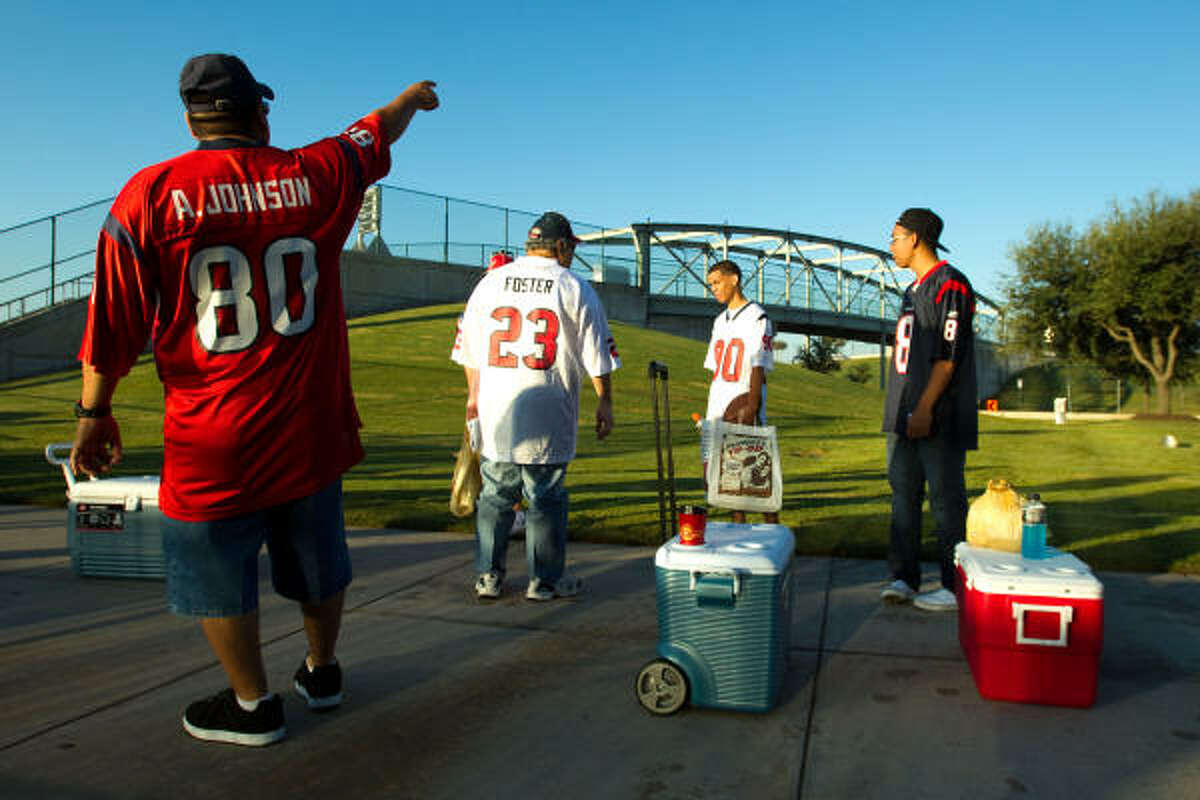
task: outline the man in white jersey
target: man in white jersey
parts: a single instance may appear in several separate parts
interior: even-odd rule
[[[507,250],[497,250],[492,253],[487,268],[490,271],[512,263],[514,259],[512,253]],[[519,500],[514,506],[514,519],[511,534],[515,536],[519,534],[523,535],[526,526],[525,521],[525,513],[522,504]],[[456,322],[455,340],[452,350],[451,359],[457,363],[462,363],[460,358],[461,344],[461,335],[463,315],[461,313]]]
[[[466,419],[479,418],[481,432],[481,471],[483,486],[477,502],[477,596],[487,599],[499,597],[506,570],[506,554],[516,503],[523,495],[527,501],[526,544],[529,578],[526,599],[541,601],[577,594],[582,586],[578,578],[564,572],[568,503],[564,474],[576,451],[580,377],[586,372],[598,397],[595,428],[599,440],[613,430],[611,372],[621,365],[603,306],[590,285],[568,271],[578,241],[564,215],[548,211],[530,229],[525,255],[501,269],[488,271],[472,293],[463,316],[460,341],[451,358],[465,368],[468,388]]]
[[[711,265],[706,277],[714,298],[727,307],[715,318],[704,367],[713,372],[706,415],[707,419],[761,426],[766,425],[766,373],[774,367],[773,346],[774,328],[763,308],[745,297],[741,288],[741,269],[734,261],[724,260]],[[734,522],[745,523],[745,513],[736,509],[732,513]],[[764,512],[765,522],[778,523],[778,513]]]

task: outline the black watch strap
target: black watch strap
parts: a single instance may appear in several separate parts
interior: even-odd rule
[[[103,418],[111,417],[111,406],[100,406],[92,408],[85,408],[81,403],[77,401],[74,406],[74,414],[76,418],[98,419]]]

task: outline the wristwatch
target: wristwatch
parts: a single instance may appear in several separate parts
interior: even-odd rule
[[[111,417],[111,406],[99,406],[92,408],[85,408],[78,400],[74,406],[74,414],[76,418],[98,419]]]

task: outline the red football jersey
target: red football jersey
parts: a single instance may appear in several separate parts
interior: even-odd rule
[[[203,142],[196,150],[138,172],[119,193],[99,237],[95,280],[79,359],[106,375],[125,376],[153,335],[155,361],[165,392],[164,461],[159,499],[162,511],[181,520],[219,519],[261,509],[314,493],[361,459],[360,422],[353,400],[339,258],[367,187],[389,172],[390,152],[376,115],[369,115],[338,136],[292,151],[228,140]]]

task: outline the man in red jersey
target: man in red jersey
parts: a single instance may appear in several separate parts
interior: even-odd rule
[[[257,555],[265,541],[271,556],[274,588],[301,605],[309,652],[294,677],[294,688],[314,710],[331,709],[341,702],[341,672],[334,656],[345,588],[352,579],[342,515],[341,474],[363,458],[353,394],[338,259],[367,187],[390,171],[390,145],[402,135],[416,111],[438,107],[433,82],[418,82],[338,135],[292,151],[270,147],[267,103],[275,95],[235,55],[209,54],[189,59],[180,75],[180,93],[198,149],[137,172],[117,197],[98,239],[95,279],[81,349],[83,379],[71,468],[92,476],[108,471],[121,457],[120,432],[110,408],[115,388],[153,336],[155,362],[165,393],[164,460],[160,492],[169,608],[179,614],[197,617],[232,686],[187,708],[182,725],[196,738],[250,745],[266,745],[285,736],[281,698],[268,690],[258,631]]]

